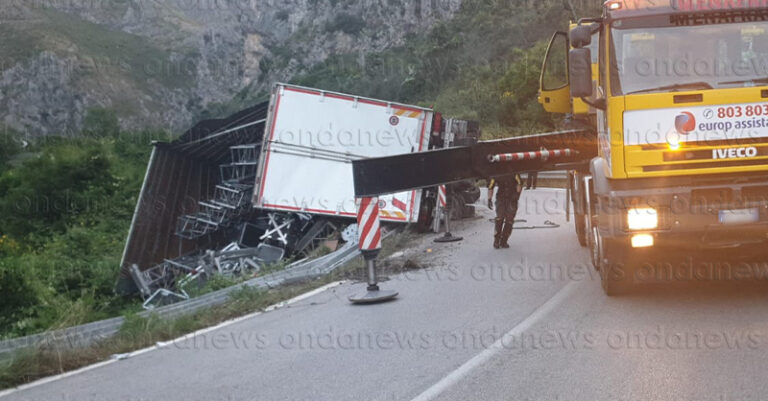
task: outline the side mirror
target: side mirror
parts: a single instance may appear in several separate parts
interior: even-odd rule
[[[593,92],[591,57],[591,53],[589,48],[574,48],[569,51],[569,69],[570,91],[572,98],[582,98],[592,96]]]
[[[576,26],[570,30],[569,35],[570,42],[572,47],[576,48],[580,48],[587,47],[591,44],[592,35],[594,32],[594,27],[592,23],[588,25],[580,25]]]

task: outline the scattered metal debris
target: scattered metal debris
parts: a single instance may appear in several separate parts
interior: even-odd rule
[[[241,248],[237,243],[233,243],[219,251],[209,250],[199,255],[169,260],[151,269],[141,272],[136,265],[132,266],[130,271],[144,300],[144,309],[151,309],[155,307],[189,299],[189,294],[184,290],[191,285],[203,286],[212,276],[219,275],[229,277],[250,277],[259,273],[266,267],[277,263],[283,260],[285,255],[285,249],[276,246],[263,243],[254,248]],[[296,263],[304,263],[308,259],[304,258]],[[295,263],[286,267],[294,267]]]

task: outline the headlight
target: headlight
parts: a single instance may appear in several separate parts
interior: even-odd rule
[[[658,213],[654,208],[635,208],[629,210],[627,216],[628,228],[631,230],[644,230],[655,229],[659,226]]]
[[[654,244],[654,237],[649,234],[640,234],[632,236],[631,243],[633,248],[643,248],[652,247]]]
[[[680,142],[681,136],[680,134],[676,132],[672,132],[667,135],[667,142],[669,146],[670,150],[676,151],[680,149]]]

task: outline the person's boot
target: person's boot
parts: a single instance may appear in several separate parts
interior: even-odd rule
[[[500,219],[496,219],[495,224],[494,244],[493,245],[495,249],[499,249],[501,246],[501,242],[503,230],[504,221]]]
[[[513,230],[513,226],[514,222],[513,221],[511,222],[506,222],[503,227],[501,234],[500,246],[501,248],[506,249],[510,248],[508,241],[510,237]]]

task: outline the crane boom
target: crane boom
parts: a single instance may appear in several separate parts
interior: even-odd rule
[[[353,161],[353,171],[356,197],[374,196],[450,183],[467,179],[499,177],[519,172],[528,172],[552,170],[571,170],[585,168],[590,160],[597,155],[597,137],[595,131],[590,129],[577,129],[489,141],[483,141],[471,146],[452,148],[378,158],[364,159]],[[568,155],[552,158],[539,158],[511,161],[499,163],[489,161],[489,156],[530,151],[569,149]]]

